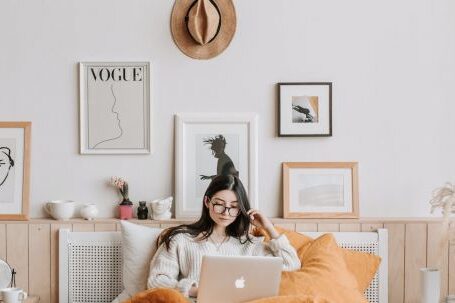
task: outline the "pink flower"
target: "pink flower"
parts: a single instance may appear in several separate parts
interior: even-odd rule
[[[124,199],[128,199],[128,183],[122,178],[116,176],[112,176],[110,180],[110,184],[118,189],[120,193]]]

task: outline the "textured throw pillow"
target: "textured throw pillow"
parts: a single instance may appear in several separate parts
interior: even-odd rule
[[[367,253],[354,251],[347,249],[337,247],[342,253],[348,269],[353,273],[357,281],[358,289],[363,293],[368,288],[378,269],[381,261],[380,257],[376,255]],[[293,247],[298,251],[305,245],[313,241],[313,239],[300,233],[279,227],[275,227],[278,232],[286,235]],[[262,230],[255,230],[254,234],[265,236],[267,242],[268,237],[266,232]]]
[[[163,229],[157,228],[152,228],[135,224],[125,221],[121,221],[122,246],[123,252],[123,282],[124,290],[113,302],[121,302],[128,299],[137,293],[146,289],[146,284],[150,263],[153,256],[156,251],[156,240]]]
[[[135,295],[130,299],[125,301],[121,303],[187,303],[190,301],[182,295],[179,291],[174,289],[160,288],[156,288],[154,289],[150,289],[139,293]]]
[[[353,273],[356,278],[358,284],[358,288],[363,294],[369,286],[375,275],[379,267],[381,261],[381,257],[373,254],[355,251],[347,249],[339,248],[342,252],[348,269]]]
[[[340,251],[332,234],[325,234],[320,237],[306,244],[298,250],[299,257],[302,262],[302,268],[294,272],[283,272],[280,287],[280,296],[288,296],[305,295],[317,298],[323,298],[330,302],[368,303],[360,291],[355,277],[347,268],[342,252]]]

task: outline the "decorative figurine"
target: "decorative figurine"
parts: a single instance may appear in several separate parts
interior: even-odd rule
[[[139,201],[139,206],[137,210],[137,218],[140,220],[144,220],[148,218],[148,209],[145,201]]]
[[[151,202],[152,210],[152,216],[153,220],[167,220],[171,218],[171,214],[170,210],[172,206],[173,198],[172,196],[162,199],[158,199]]]

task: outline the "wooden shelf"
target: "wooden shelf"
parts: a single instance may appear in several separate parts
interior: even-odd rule
[[[40,299],[39,301],[39,297],[33,296],[29,297],[23,302],[26,303],[39,303]]]
[[[377,217],[363,217],[365,218],[351,219],[342,219],[338,218],[334,219],[309,219],[311,218],[302,219],[270,218],[272,222],[276,224],[309,223],[379,223],[383,222],[392,223],[396,222],[403,223],[410,223],[429,222],[433,223],[443,222],[443,218],[427,217],[407,218],[391,217],[387,218]],[[16,224],[14,223],[22,224],[26,223],[31,224],[113,224],[118,223],[122,220],[114,218],[101,218],[93,220],[85,220],[80,218],[76,218],[68,220],[57,220],[49,218],[33,218],[27,221],[12,221],[0,220],[1,223]],[[180,219],[158,220],[149,220],[151,219],[144,220],[132,219],[128,222],[139,224],[178,224],[192,222],[196,219]],[[449,219],[450,222],[455,222],[455,217]]]

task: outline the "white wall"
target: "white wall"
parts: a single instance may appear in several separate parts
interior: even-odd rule
[[[455,2],[451,0],[342,0],[305,1],[301,0],[235,0],[238,19],[237,32],[229,48],[217,58],[207,61],[193,60],[183,55],[174,44],[170,34],[169,19],[173,0],[70,0],[0,0],[0,121],[32,121],[31,217],[43,217],[42,202],[51,199],[70,199],[98,204],[101,217],[112,217],[119,198],[106,182],[111,175],[120,175],[129,179],[132,200],[150,200],[174,193],[174,142],[173,115],[178,112],[253,111],[259,114],[260,205],[268,216],[281,216],[281,161],[358,161],[360,166],[360,205],[362,217],[416,217],[429,215],[428,202],[432,189],[450,180],[455,182],[455,120],[453,116],[455,109]],[[106,156],[78,154],[78,90],[77,63],[81,61],[142,61],[151,61],[153,82],[155,153],[147,156]],[[276,82],[329,81],[333,82],[333,138],[276,138]]]

